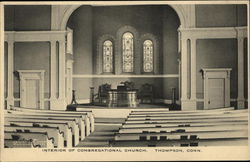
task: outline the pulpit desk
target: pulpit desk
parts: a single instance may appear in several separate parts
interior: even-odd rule
[[[110,107],[136,107],[138,106],[137,97],[137,91],[139,90],[121,90],[113,89],[109,91],[108,92],[108,99],[107,106]]]

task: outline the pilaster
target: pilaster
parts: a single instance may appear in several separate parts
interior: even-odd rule
[[[190,64],[191,68],[191,95],[190,99],[192,100],[196,100],[196,39],[191,39],[191,66]]]
[[[67,104],[66,105],[65,90],[65,63],[66,65],[65,58],[65,40],[59,40],[59,97],[58,99],[60,103],[60,105],[58,105],[58,109],[60,106],[60,109],[65,109]]]
[[[14,42],[15,41],[11,40],[9,41],[8,42],[8,86],[7,91],[8,91],[7,95],[8,93],[7,100],[7,109],[10,109],[11,106],[14,106],[14,95],[13,80],[14,64],[13,58],[14,56]]]
[[[56,41],[54,40],[55,41],[50,41],[50,60],[51,58],[50,65],[50,95],[51,93],[50,98],[50,109],[56,109],[57,105],[56,99],[57,101],[56,93],[56,89],[57,85],[56,80],[57,75],[56,71],[57,67],[56,64],[57,66],[56,50]]]
[[[183,37],[181,39],[181,85],[182,89],[181,96],[181,101],[187,100],[187,39]]]
[[[244,37],[239,37],[237,38],[238,46],[238,90],[237,107],[238,109],[242,109],[245,108],[244,90]]]

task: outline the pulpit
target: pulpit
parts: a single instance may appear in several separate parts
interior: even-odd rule
[[[112,89],[108,91],[108,99],[107,106],[110,107],[137,107],[138,105],[138,97],[137,99],[138,90],[136,89],[134,89],[134,83],[132,82],[127,81],[125,82],[121,82],[121,85],[119,85],[118,84],[117,89]]]
[[[137,90],[121,90],[113,89],[109,91],[108,92],[108,107],[136,107],[138,106],[137,97]]]

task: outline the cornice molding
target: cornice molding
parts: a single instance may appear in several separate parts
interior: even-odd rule
[[[187,38],[196,39],[205,39],[228,38],[232,38],[247,37],[247,27],[245,26],[243,27],[218,27],[200,28],[184,28],[180,27],[178,30],[181,34],[181,38],[184,39],[189,39]]]
[[[38,42],[45,41],[65,41],[65,36],[66,38],[67,31],[5,31],[5,35],[4,39],[5,41],[22,42],[35,42],[40,41]]]

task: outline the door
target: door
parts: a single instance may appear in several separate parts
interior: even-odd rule
[[[218,108],[225,107],[225,79],[221,78],[209,78],[208,81],[208,108],[212,109],[213,108]]]
[[[39,87],[39,80],[37,79],[26,79],[26,85],[24,91],[26,97],[25,106],[25,107],[30,108],[34,108],[39,109],[40,107],[40,102],[39,97],[40,99],[39,94],[40,94],[39,89],[40,85]]]
[[[44,109],[44,70],[18,70],[20,79],[20,106],[23,107],[39,109]]]

